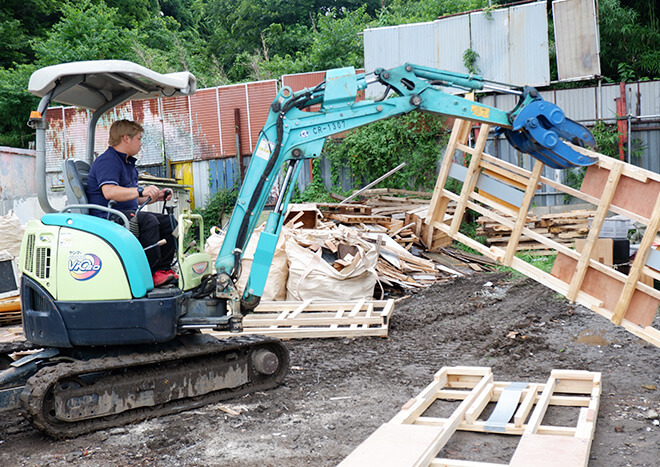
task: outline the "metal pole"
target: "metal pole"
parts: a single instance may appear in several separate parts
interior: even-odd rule
[[[404,167],[407,164],[404,162],[399,165],[385,174],[351,195],[343,200],[339,203],[340,205],[345,203],[357,196],[361,193],[365,191],[396,172]]]

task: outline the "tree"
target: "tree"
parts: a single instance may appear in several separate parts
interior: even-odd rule
[[[62,19],[54,25],[46,40],[33,42],[36,58],[41,66],[72,61],[106,59],[135,59],[134,48],[138,41],[138,33],[134,30],[120,27],[121,20],[116,8],[110,8],[103,2],[93,3],[89,0],[81,2],[68,2],[62,5]]]
[[[45,35],[48,30],[59,18],[59,6],[57,0],[4,0],[0,5],[0,36],[2,40],[0,44],[0,67],[10,68],[18,64],[28,63],[35,59],[31,44],[31,40],[37,40]]]
[[[612,80],[619,81],[627,81],[646,78],[660,78],[660,31],[657,26],[645,25],[639,12],[631,8],[622,6],[620,0],[599,0],[599,16],[601,43],[601,67],[602,75]]]

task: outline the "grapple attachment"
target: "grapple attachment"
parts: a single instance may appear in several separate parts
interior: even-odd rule
[[[593,165],[598,159],[579,153],[564,143],[565,140],[579,146],[595,147],[595,140],[589,130],[581,124],[566,118],[564,113],[560,108],[553,104],[538,97],[535,100],[525,105],[515,117],[512,129],[502,129],[510,144],[520,151],[530,154],[550,167],[558,169]]]

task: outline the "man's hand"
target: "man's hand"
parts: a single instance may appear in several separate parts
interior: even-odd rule
[[[151,202],[153,202],[161,200],[161,190],[154,185],[148,185],[150,186],[145,186],[142,193],[142,197],[138,198],[138,202],[143,203],[147,197],[151,198]]]
[[[172,190],[170,189],[161,189],[159,195],[159,200],[166,201],[170,200],[172,197]]]

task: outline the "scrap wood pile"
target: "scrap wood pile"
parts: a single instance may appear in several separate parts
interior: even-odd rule
[[[285,225],[289,230],[284,236],[298,240],[300,245],[314,252],[321,252],[320,256],[338,272],[349,266],[354,259],[352,248],[358,245],[365,251],[374,251],[377,255],[377,260],[373,266],[381,287],[407,291],[424,288],[438,282],[448,281],[453,277],[476,270],[490,269],[495,263],[479,255],[473,255],[450,248],[451,238],[434,230],[431,247],[425,242],[426,230],[424,219],[429,206],[430,193],[399,190],[378,189],[362,192],[363,198],[359,203],[322,203],[290,206]],[[298,233],[302,233],[306,236],[303,240]],[[453,205],[448,210],[451,216]]]
[[[585,238],[589,231],[589,220],[594,218],[595,211],[585,210],[578,210],[568,212],[548,214],[539,216],[527,215],[526,227],[556,242],[572,247],[576,239]],[[481,236],[485,236],[489,245],[505,248],[510,239],[511,229],[482,215],[476,220],[480,225],[476,233]],[[557,252],[540,243],[523,235],[517,246],[516,251],[528,251],[534,255],[549,255]],[[497,213],[505,217],[513,218],[501,213]]]

